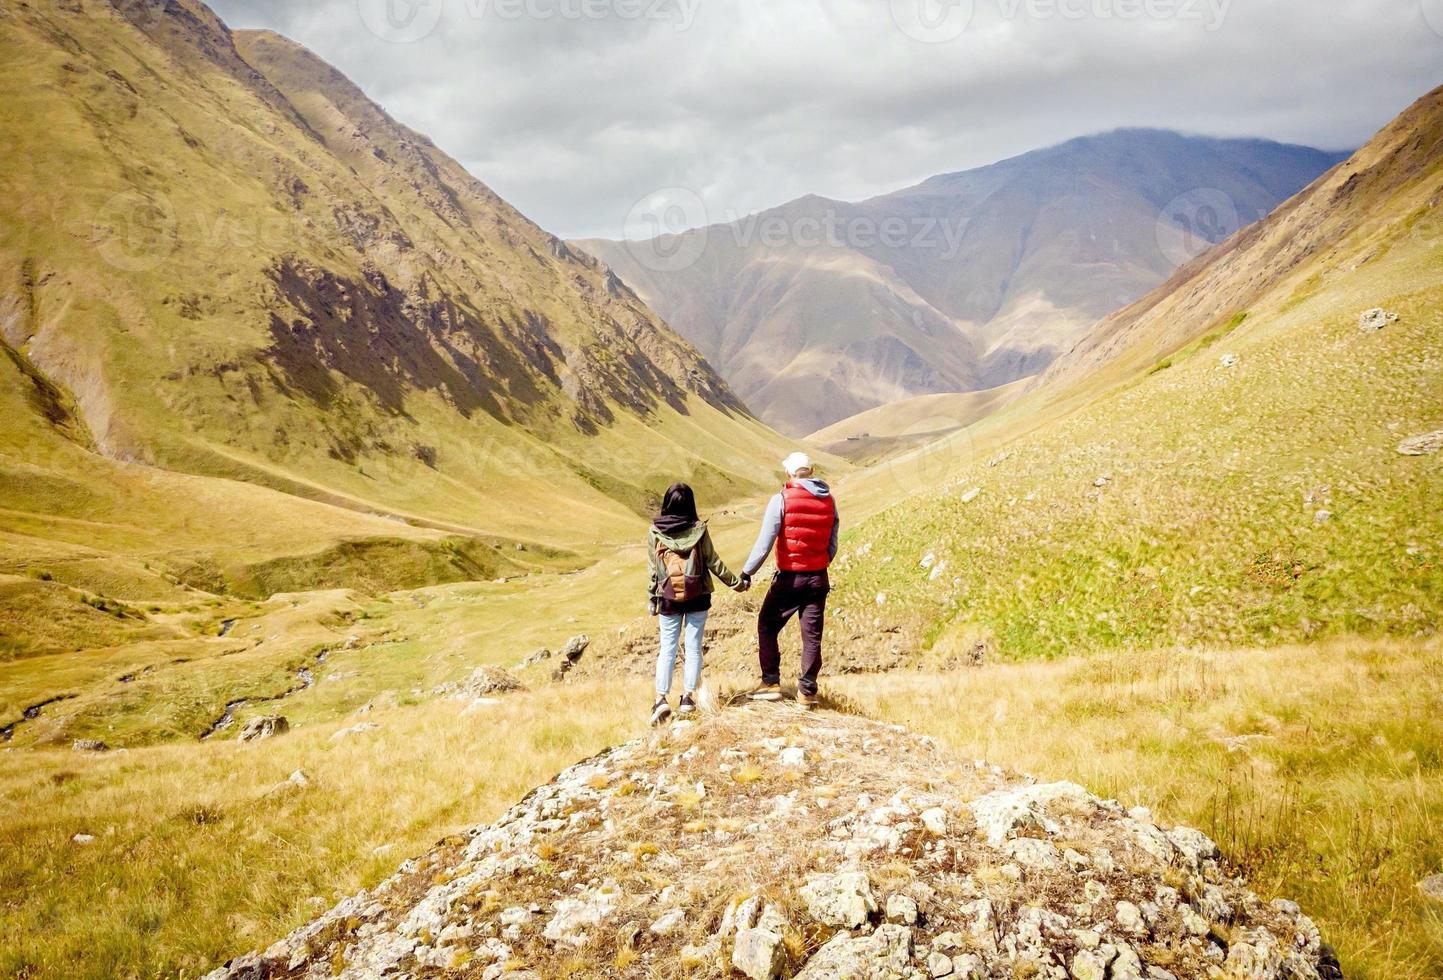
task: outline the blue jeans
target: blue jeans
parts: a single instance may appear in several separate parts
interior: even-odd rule
[[[659,616],[660,648],[656,671],[656,691],[659,697],[670,692],[678,647],[684,628],[685,654],[683,676],[685,693],[695,692],[701,683],[703,634],[709,610],[703,610],[682,614]]]

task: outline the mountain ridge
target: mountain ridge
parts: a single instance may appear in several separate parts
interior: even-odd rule
[[[1190,137],[1164,130],[1127,129],[1075,139],[967,171],[937,175],[910,187],[850,204],[810,195],[748,217],[646,242],[577,241],[607,263],[714,363],[764,419],[798,436],[899,397],[990,388],[1039,371],[1084,328],[1168,278],[1177,262],[1268,211],[1341,158],[1337,154],[1263,140]],[[770,221],[783,229],[772,246],[756,239]],[[1202,218],[1205,227],[1180,225],[1163,210],[1175,202],[1185,223]],[[693,264],[670,272],[673,254],[696,255]],[[819,222],[827,227],[826,241],[816,241]]]

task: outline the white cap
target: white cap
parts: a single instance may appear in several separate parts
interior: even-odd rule
[[[790,476],[794,476],[803,470],[811,470],[813,465],[809,455],[803,452],[797,451],[789,455],[782,463],[785,472]]]

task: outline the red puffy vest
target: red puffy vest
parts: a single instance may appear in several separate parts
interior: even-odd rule
[[[783,572],[812,572],[826,569],[830,563],[829,549],[832,530],[836,521],[835,503],[831,497],[816,497],[798,482],[788,482],[783,490],[783,516],[781,533],[776,546],[777,568]]]

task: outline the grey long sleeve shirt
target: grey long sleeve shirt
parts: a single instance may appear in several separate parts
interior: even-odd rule
[[[761,529],[752,550],[743,567],[743,574],[753,576],[766,561],[781,533],[783,517],[783,494],[777,493],[770,500],[763,518]],[[804,479],[799,482],[815,495],[821,497],[831,497],[830,491],[826,484],[816,480]],[[828,549],[829,559],[834,559],[838,551],[840,518],[833,525]]]

